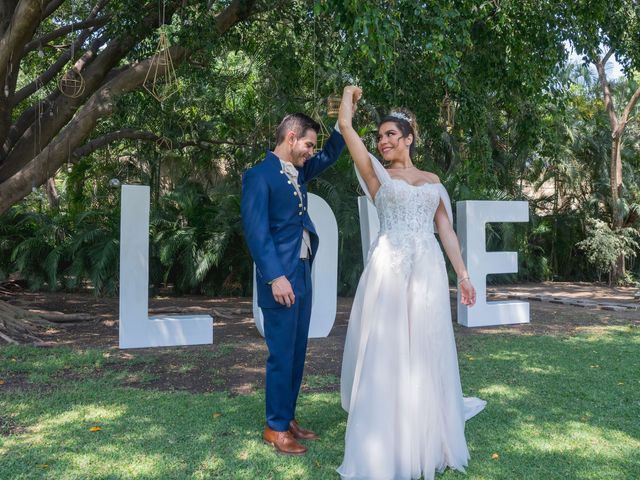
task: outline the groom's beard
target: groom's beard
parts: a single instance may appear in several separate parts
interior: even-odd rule
[[[295,166],[300,168],[304,166],[304,164],[308,158],[311,156],[305,153],[301,153],[293,152],[292,155],[292,159],[291,163]]]

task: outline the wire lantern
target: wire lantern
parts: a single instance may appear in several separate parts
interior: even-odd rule
[[[171,150],[173,147],[173,142],[168,137],[164,136],[160,136],[156,141],[155,143],[158,150]]]
[[[58,87],[62,94],[71,98],[78,98],[85,92],[85,82],[84,78],[78,69],[74,66],[61,77],[58,82]],[[73,38],[75,29],[73,23],[71,26],[71,37],[70,56],[72,63],[75,58],[75,39]],[[72,17],[75,17],[75,2],[71,0],[71,13]],[[43,51],[41,47],[39,51]]]
[[[341,96],[338,94],[330,94],[327,99],[327,116],[330,118],[336,118],[338,117],[341,100]]]
[[[155,55],[152,58],[143,85],[148,92],[161,103],[178,91],[177,77],[170,52],[168,39],[164,31],[160,31],[160,36]]]
[[[74,68],[72,68],[65,73],[59,80],[58,87],[62,94],[71,98],[78,98],[85,92],[85,81],[81,73]]]
[[[441,115],[447,131],[450,132],[452,131],[455,125],[455,121],[456,105],[454,101],[449,97],[448,92],[446,92],[442,102],[441,111]]]

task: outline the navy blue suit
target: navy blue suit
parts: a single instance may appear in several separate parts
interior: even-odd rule
[[[306,183],[336,162],[345,145],[341,135],[334,130],[321,151],[307,160],[302,168],[298,168],[299,195],[283,170],[279,158],[269,151],[263,161],[246,171],[243,178],[241,209],[245,238],[256,266],[256,279],[258,303],[263,312],[265,337],[269,351],[266,371],[266,413],[268,426],[277,432],[289,429],[289,421],[295,418],[295,407],[302,378],[311,311],[312,293],[310,271],[314,256],[318,249],[319,239],[307,210],[308,200]],[[270,282],[283,275],[290,281],[295,295],[295,303],[289,308],[274,301]],[[311,257],[307,260],[300,260],[300,254],[304,228],[309,231],[311,243]]]

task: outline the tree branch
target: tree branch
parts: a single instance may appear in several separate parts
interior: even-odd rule
[[[86,94],[78,99],[72,99],[58,95],[52,107],[56,113],[54,117],[46,119],[40,127],[40,144],[34,147],[34,126],[32,122],[34,111],[30,111],[29,122],[25,117],[26,111],[15,124],[23,125],[21,129],[12,128],[10,134],[12,140],[8,146],[6,141],[3,150],[4,160],[0,165],[0,184],[8,179],[33,158],[34,148],[38,151],[52,139],[71,117],[73,113],[92,92],[107,80],[112,81],[110,73],[118,59],[123,56],[137,39],[132,37],[127,37],[123,39],[115,39],[105,48],[101,50],[95,61],[87,72],[83,72],[86,82]],[[246,9],[248,5],[253,5],[256,0],[235,0],[215,18],[224,17],[227,28],[231,28],[233,21],[237,22],[245,18],[249,14]],[[157,14],[154,10],[141,23],[141,30],[157,26],[158,20]],[[175,4],[170,10],[168,5],[168,18],[171,18]],[[109,69],[103,68],[108,64]],[[118,78],[119,74],[114,77]]]
[[[233,0],[230,5],[217,15],[215,17],[216,29],[219,34],[223,34],[237,23],[244,20],[250,16],[257,0]]]
[[[101,27],[107,24],[112,17],[110,14],[106,14],[98,18],[89,19],[69,25],[67,25],[33,40],[25,45],[23,52],[24,55],[46,44],[55,39],[68,34],[73,31],[79,31],[91,27]]]
[[[56,115],[49,117],[26,119],[28,127],[15,142],[0,167],[0,183],[16,173],[33,158],[34,151],[40,152],[42,148],[50,142],[71,119],[77,111],[93,93],[104,84],[104,77],[127,52],[133,39],[127,39],[120,41],[116,39],[107,45],[83,73],[85,81],[85,93],[79,97],[73,98],[58,94],[51,108],[55,111]]]
[[[0,184],[15,174],[34,158],[35,154],[51,141],[71,119],[79,107],[98,89],[103,86],[109,73],[140,39],[145,37],[154,28],[158,26],[158,17],[157,12],[153,11],[139,21],[137,27],[132,34],[125,34],[110,41],[99,53],[83,73],[85,81],[85,89],[84,94],[76,98],[70,98],[56,93],[57,89],[49,96],[56,96],[51,108],[57,114],[51,117],[37,118],[31,121],[30,125],[25,121],[27,128],[22,132],[9,149],[3,148],[6,153],[0,165]],[[167,14],[170,19],[178,3],[167,5]],[[84,58],[78,61],[84,63]]]
[[[105,83],[106,79],[124,56],[157,22],[157,15],[151,15],[143,19],[135,35],[115,39],[104,48],[85,72],[86,94],[78,98],[68,98],[58,94],[53,107],[58,114],[48,118],[39,127],[38,136],[34,138],[35,124],[20,138],[0,168],[0,215],[29,194],[33,185],[40,186],[67,160],[69,151],[78,148],[94,129],[99,119],[111,114],[114,108],[113,97],[133,90],[141,86],[155,57],[148,58],[121,71]],[[250,15],[256,0],[233,0],[215,19],[219,31],[224,32]],[[184,47],[173,45],[169,52],[175,65],[181,64],[188,52]],[[162,77],[166,72],[159,68],[158,77]],[[166,10],[175,10],[178,1]],[[34,147],[34,142],[37,137],[41,141]],[[34,148],[40,152],[33,155]]]
[[[0,40],[0,78],[4,78],[15,53],[18,59],[24,45],[33,34],[39,23],[42,12],[42,5],[40,0],[20,0],[14,12],[9,26],[5,34]]]
[[[623,135],[631,113],[640,99],[640,86],[634,93],[629,101],[625,107],[620,120],[618,135],[621,137]]]
[[[133,129],[121,129],[116,131],[110,132],[94,139],[73,151],[72,156],[75,160],[88,155],[101,148],[117,140],[127,139],[138,140],[157,141],[160,137],[151,132]]]
[[[13,17],[13,13],[16,7],[19,0],[6,0],[0,3],[0,36],[3,36],[6,32],[10,24]]]
[[[10,129],[12,120],[13,106],[11,102],[11,96],[7,97],[3,94],[6,92],[1,92],[0,97],[0,145],[3,143]],[[9,71],[5,80],[5,84],[3,90],[8,90],[8,92],[12,92],[15,90],[19,74],[19,70],[16,68]],[[0,149],[0,158],[2,158],[2,152]]]
[[[5,158],[10,152],[20,138],[28,129],[33,124],[37,108],[44,108],[43,113],[49,113],[54,107],[54,103],[61,93],[59,89],[55,89],[41,102],[37,102],[33,105],[25,110],[11,126],[9,130],[1,150],[0,151],[0,168],[1,170]]]
[[[62,70],[69,60],[77,60],[71,58],[73,51],[78,58],[83,55],[80,47],[94,31],[94,27],[84,31],[74,43],[73,47],[68,49],[44,72],[40,75],[32,82],[16,92],[13,98],[13,106],[18,104],[47,84]],[[101,42],[97,41],[93,43],[89,50],[90,51],[96,52],[100,46],[106,42],[107,37],[100,37]]]
[[[4,181],[0,185],[0,214],[29,193],[32,185],[41,185],[67,160],[69,149],[74,149],[86,139],[95,127],[100,118],[110,115],[114,108],[114,97],[138,88],[143,82],[151,63],[157,60],[155,56],[133,65],[114,78],[93,94],[67,125],[59,134],[57,139],[51,142],[21,168],[13,173]],[[188,51],[182,47],[174,46],[170,48],[170,53],[176,64],[182,63]],[[166,72],[164,68],[158,68],[158,76],[162,77]]]
[[[146,59],[146,60],[133,64],[116,76],[105,85],[102,90],[109,90],[112,95],[118,95],[132,90],[141,86],[151,65],[156,64],[159,54]],[[169,48],[169,54],[173,60],[174,65],[182,62],[186,56],[187,52],[186,48],[176,45]],[[160,78],[164,76],[167,70],[167,66],[159,62],[157,72],[157,76]]]
[[[9,129],[0,130],[0,141],[3,145],[0,151],[0,172],[3,167],[4,160],[16,144],[34,122],[36,111],[43,108],[42,113],[48,113],[59,110],[55,103],[60,96],[60,90],[56,88],[42,101],[35,103],[23,112]],[[106,34],[94,41],[88,51],[86,51],[74,66],[78,72],[82,70],[103,44],[109,39]],[[21,100],[24,92],[24,87],[15,97],[10,99],[13,101],[17,98]],[[34,82],[30,85],[37,90],[45,85]],[[55,64],[63,63],[62,58]],[[15,88],[15,81],[12,87]],[[65,61],[62,68],[66,63]]]
[[[21,136],[26,132],[34,117],[36,109],[40,106],[36,103],[22,113],[11,128],[0,128],[0,143],[3,147],[0,151],[0,169],[4,160]],[[108,35],[105,35],[95,40],[89,48],[88,52],[82,55],[82,65],[86,64],[88,59],[85,59],[89,53],[92,59],[98,49],[104,45],[109,39]],[[19,102],[15,98],[15,83],[14,81],[9,91],[10,91],[9,103],[11,107],[23,100],[30,94],[28,90],[21,89],[19,93]],[[95,18],[109,2],[111,0],[100,0],[93,7],[86,20],[91,20]],[[43,102],[47,107],[53,109],[54,102],[59,96],[59,90],[55,89]],[[48,14],[50,14],[58,8],[63,1],[53,0],[47,7]],[[59,59],[55,65],[59,67],[57,70],[52,66],[44,75],[54,73],[58,73],[64,66],[63,60]],[[82,44],[87,37],[85,37],[82,41],[78,40],[74,45],[74,49],[80,51]],[[34,82],[28,87],[38,89],[38,82]],[[39,85],[41,87],[46,83],[42,77],[43,83]],[[2,97],[0,97],[0,103],[2,103]],[[94,30],[100,28],[98,25]],[[65,56],[69,59],[70,55]]]
[[[602,59],[602,63],[604,67],[608,61],[613,54],[614,52],[615,51],[611,48],[605,55]]]
[[[50,81],[64,66],[69,59],[76,60],[72,56],[72,52],[77,50],[79,55],[83,43],[94,33],[107,23],[111,16],[107,14],[99,18],[97,16],[101,10],[105,7],[109,0],[99,0],[90,11],[87,17],[82,23],[98,22],[92,26],[87,26],[88,30],[84,32],[79,37],[68,50],[60,56],[56,62],[33,82],[20,90],[12,100],[12,105],[16,105]],[[103,36],[102,38],[95,41],[89,49],[96,51],[107,41],[107,37]],[[29,43],[25,47],[21,57],[25,55],[29,46],[33,45],[32,49],[42,44],[42,38]],[[71,26],[65,26],[51,34],[66,29],[72,30]]]
[[[45,19],[55,12],[62,4],[66,0],[51,0],[47,5],[44,10],[41,17],[40,21],[44,20]]]
[[[244,146],[250,146],[250,144],[242,142],[237,142],[225,140],[211,140],[205,139],[207,140],[199,139],[201,140],[185,141],[179,143],[176,148],[182,148],[192,146],[197,146],[202,147],[206,145],[221,145]]]
[[[605,66],[606,60],[612,54],[613,50],[610,50],[605,56],[605,58],[601,60],[597,60],[595,63],[603,93],[603,97],[605,108],[609,118],[612,135],[614,135],[618,127],[618,120],[615,112],[613,98],[611,92],[609,83],[606,76]]]
[[[94,139],[82,146],[75,149],[72,153],[72,158],[75,160],[88,155],[105,146],[115,141],[125,139],[158,142],[163,137],[148,131],[132,129],[120,129],[103,135]],[[195,146],[202,147],[206,145],[223,145],[248,146],[248,144],[238,142],[219,140],[199,140],[197,141],[186,141],[180,142],[172,146],[168,144],[163,143],[158,147],[164,150],[173,149],[178,149],[186,147]]]

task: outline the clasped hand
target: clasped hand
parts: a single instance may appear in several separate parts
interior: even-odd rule
[[[362,96],[362,90],[360,87],[352,85],[346,85],[343,90],[343,95],[342,100],[350,101],[352,108],[352,113],[355,113],[358,102]]]

